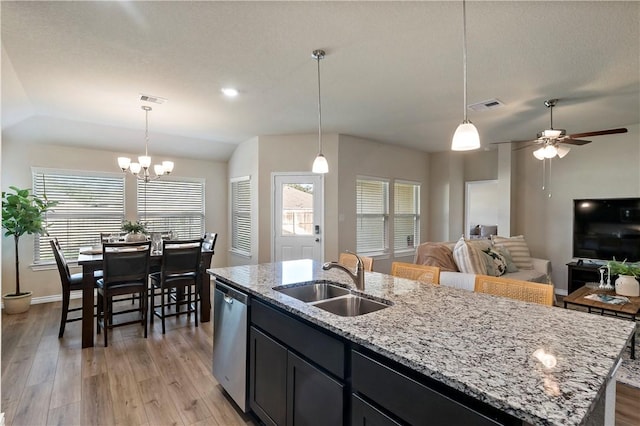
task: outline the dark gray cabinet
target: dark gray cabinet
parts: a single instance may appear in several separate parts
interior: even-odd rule
[[[518,420],[494,409],[493,410],[482,404],[475,404],[471,399],[435,383],[431,386],[415,379],[390,366],[388,361],[375,359],[355,349],[352,353],[352,389],[354,396],[362,400],[361,396],[371,402],[362,415],[352,416],[354,425],[371,424],[361,421],[362,416],[372,418],[373,424],[388,425],[395,424],[393,418],[398,418],[403,423],[419,425],[449,426],[453,424],[471,426],[490,426],[510,424],[522,424]],[[359,409],[357,404],[354,404],[353,410]]]
[[[249,404],[254,413],[267,425],[295,426],[318,425],[339,425],[344,423],[345,410],[344,409],[345,387],[340,379],[344,377],[344,343],[274,308],[257,301],[252,306],[252,323],[250,331],[249,388]]]
[[[255,328],[251,326],[250,333],[249,362],[250,366],[249,387],[249,406],[260,419],[267,425],[284,425],[286,421],[287,358],[288,349]]]
[[[351,399],[352,407],[352,413],[351,417],[352,421],[352,426],[401,426],[401,424],[393,419],[380,409],[365,401],[358,394],[353,394]]]

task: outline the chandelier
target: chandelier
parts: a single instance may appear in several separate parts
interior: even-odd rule
[[[148,131],[148,113],[153,109],[148,106],[140,106],[145,112],[145,154],[138,157],[138,162],[132,162],[130,158],[126,157],[118,157],[118,164],[123,172],[129,171],[132,174],[138,179],[146,183],[159,178],[164,175],[167,175],[171,173],[174,167],[174,163],[171,161],[164,161],[160,164],[155,164],[153,168],[155,176],[150,175],[151,158],[148,154],[148,144],[149,140]]]

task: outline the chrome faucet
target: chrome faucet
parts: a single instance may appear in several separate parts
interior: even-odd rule
[[[356,269],[355,273],[353,272],[343,265],[335,261],[331,262],[324,263],[322,267],[323,270],[329,270],[333,268],[337,268],[347,273],[354,282],[357,290],[364,291],[365,287],[365,282],[364,265],[362,259],[356,254],[347,250],[347,253],[353,254],[357,260]]]

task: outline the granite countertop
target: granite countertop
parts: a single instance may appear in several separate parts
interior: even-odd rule
[[[534,304],[447,287],[426,284],[373,272],[367,272],[365,294],[390,301],[394,304],[386,309],[355,317],[338,316],[273,290],[275,286],[311,281],[316,279],[336,281],[353,287],[351,279],[343,272],[335,269],[325,272],[319,263],[308,260],[208,269],[209,273],[279,307],[475,398],[533,424],[566,425],[580,425],[592,411],[594,402],[602,396],[609,378],[614,371],[635,327],[633,322],[565,309]],[[545,367],[533,354],[539,348],[554,356],[557,363],[553,368]]]

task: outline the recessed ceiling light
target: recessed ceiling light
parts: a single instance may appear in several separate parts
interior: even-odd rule
[[[234,97],[238,95],[238,90],[234,88],[222,88],[221,91],[225,96],[230,97]]]

